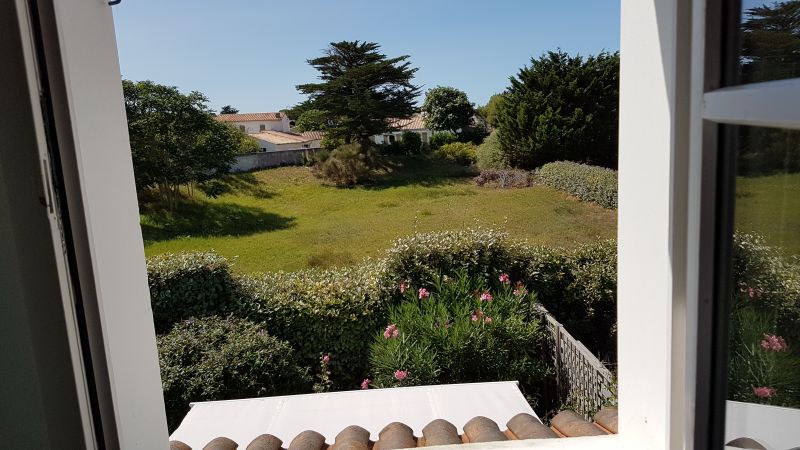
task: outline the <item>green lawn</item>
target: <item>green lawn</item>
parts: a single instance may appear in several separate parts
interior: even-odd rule
[[[192,201],[183,204],[175,213],[168,213],[143,202],[142,226],[146,255],[189,250],[214,250],[225,256],[236,259],[235,268],[243,273],[355,264],[365,257],[380,257],[394,239],[417,232],[456,229],[479,226],[500,228],[520,239],[527,239],[533,243],[568,246],[616,236],[616,211],[607,210],[593,204],[579,202],[563,193],[544,187],[507,190],[477,187],[470,181],[473,173],[463,168],[438,161],[403,159],[392,164],[389,175],[372,185],[349,189],[324,186],[304,167],[286,167],[232,176],[226,181],[231,192],[211,199],[197,190]]]
[[[786,255],[800,255],[800,174],[781,174],[772,176],[756,177],[737,177],[736,220],[736,228],[741,231],[756,232],[764,236],[768,244],[782,247]]]

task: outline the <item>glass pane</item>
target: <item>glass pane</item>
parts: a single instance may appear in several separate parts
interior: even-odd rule
[[[749,83],[800,77],[800,0],[794,0],[782,2],[766,3],[761,0],[743,0],[740,35],[740,83]]]
[[[800,430],[787,424],[800,424],[800,297],[800,174],[800,132],[756,127],[740,127],[735,208],[735,230],[733,254],[734,285],[730,332],[729,379],[726,442],[739,438],[754,439],[767,448],[793,448],[800,445]]]

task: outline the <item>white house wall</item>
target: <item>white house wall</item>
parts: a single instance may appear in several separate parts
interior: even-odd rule
[[[229,122],[239,130],[241,126],[245,126],[244,132],[250,134],[262,131],[260,127],[261,125],[265,125],[265,130],[272,131],[277,131],[284,132],[288,130],[288,119],[285,119],[285,123],[282,121],[272,120],[274,121],[256,121],[234,122]]]

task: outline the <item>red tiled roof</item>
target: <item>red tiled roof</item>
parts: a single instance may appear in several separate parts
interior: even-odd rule
[[[324,135],[324,131],[306,131],[299,134],[305,138],[313,140],[321,140]]]
[[[266,130],[258,133],[253,133],[249,135],[268,142],[276,144],[301,143],[310,142],[312,139],[298,134],[288,133],[270,130]]]
[[[264,113],[252,113],[230,114],[220,114],[215,116],[216,120],[223,122],[236,122],[259,121],[277,121],[282,120],[282,113],[278,112],[266,112]]]
[[[245,450],[391,450],[429,446],[514,440],[543,439],[564,437],[599,436],[617,433],[617,409],[613,407],[605,407],[594,416],[594,422],[590,422],[574,412],[568,410],[562,411],[552,419],[550,428],[544,425],[535,417],[526,413],[518,414],[508,421],[506,430],[502,431],[494,421],[482,416],[475,417],[463,425],[464,434],[459,435],[455,426],[446,420],[438,419],[431,422],[422,429],[422,436],[414,436],[413,431],[409,426],[399,422],[390,423],[380,431],[378,441],[370,441],[370,433],[365,429],[356,425],[347,426],[335,437],[333,445],[326,445],[326,437],[315,431],[307,430],[300,433],[286,446],[280,439],[269,434],[262,434],[248,444]],[[204,446],[202,450],[235,450],[241,448],[237,443],[226,437],[217,437]],[[170,441],[170,450],[193,450],[189,446],[179,441]]]
[[[418,130],[427,128],[424,122],[424,118],[422,114],[417,113],[413,115],[409,118],[403,119],[390,119],[390,125],[396,130],[404,131],[411,130]]]

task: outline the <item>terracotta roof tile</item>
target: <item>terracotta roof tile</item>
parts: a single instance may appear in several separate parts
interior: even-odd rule
[[[521,413],[509,420],[506,431],[502,431],[495,421],[478,415],[463,425],[464,434],[459,436],[456,426],[446,420],[438,419],[432,421],[422,429],[422,436],[416,437],[410,427],[400,422],[390,423],[380,431],[377,443],[370,441],[370,432],[357,425],[348,426],[338,433],[332,445],[328,446],[323,435],[317,432],[308,430],[299,433],[288,446],[286,450],[396,450],[406,448],[513,440],[544,439],[563,437],[598,436],[616,433],[617,407],[606,407],[597,413],[592,423],[576,413],[568,410],[562,411],[553,418],[550,429],[531,414]],[[262,434],[249,443],[245,450],[281,450],[283,443],[279,438],[268,434]],[[207,444],[202,450],[233,450],[238,448],[237,443],[225,437],[217,437]],[[190,446],[178,441],[170,441],[170,450],[191,450]]]
[[[230,114],[220,114],[215,116],[216,120],[223,122],[236,122],[259,121],[278,121],[282,120],[282,113],[278,112],[265,112],[263,113],[252,113]]]
[[[266,130],[258,133],[253,133],[249,135],[268,142],[276,144],[303,143],[312,141],[312,139],[296,134],[277,131]]]
[[[403,119],[390,119],[390,125],[396,130],[402,131],[426,129],[427,128],[424,122],[424,118],[422,114],[417,113],[413,115],[409,118]]]
[[[306,131],[299,134],[305,138],[312,140],[320,140],[322,139],[324,135],[324,131]]]

